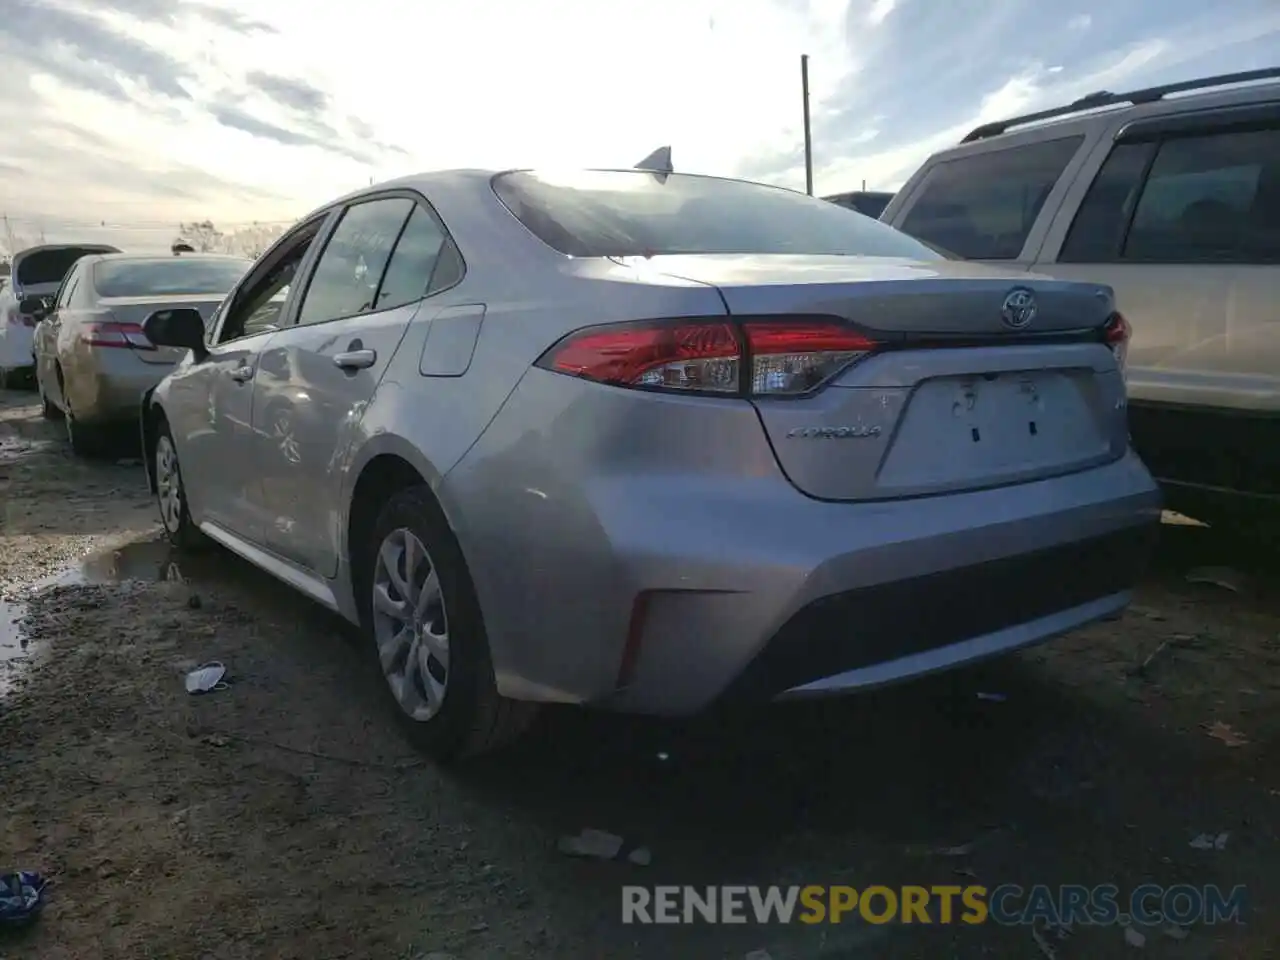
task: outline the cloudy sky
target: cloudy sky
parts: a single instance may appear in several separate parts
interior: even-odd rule
[[[803,187],[798,55],[809,53],[817,192],[899,185],[930,152],[953,142],[981,121],[1067,101],[1085,93],[1280,63],[1280,0],[779,0],[331,0],[0,0],[0,208],[16,233],[58,239],[113,236],[133,245],[168,245],[175,221],[210,217],[221,225],[290,219],[348,189],[417,170],[460,166],[631,165],[658,145],[671,144],[677,169],[746,176]]]

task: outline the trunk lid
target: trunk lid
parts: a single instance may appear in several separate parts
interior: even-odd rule
[[[1121,457],[1129,445],[1124,377],[1101,332],[1115,308],[1111,288],[1094,284],[1057,281],[965,262],[920,262],[832,257],[690,257],[656,257],[649,267],[717,286],[731,314],[740,317],[824,317],[845,320],[882,345],[809,395],[792,398],[756,398],[754,402],[783,472],[807,495],[829,500],[880,500],[958,492],[1029,481],[1090,468]],[[1027,316],[1006,301],[1017,291],[1031,296],[1037,308],[1022,327],[1010,326]]]
[[[91,244],[50,244],[26,249],[15,254],[11,263],[11,274],[14,291],[21,291],[23,296],[36,296],[56,293],[63,279],[77,260],[86,255],[120,253],[118,249],[107,245]]]
[[[155,311],[179,307],[197,308],[208,328],[209,319],[224,297],[219,296],[211,297],[203,295],[183,296],[170,294],[160,297],[134,297],[100,298],[96,304],[112,322],[141,325]],[[147,363],[173,365],[187,352],[181,348],[157,347],[153,349],[134,349],[135,356]]]
[[[1020,333],[1002,323],[1002,305],[1010,292],[1019,288],[1031,289],[1037,301],[1036,317],[1022,332],[1028,335],[1051,334],[1100,327],[1114,309],[1112,292],[1104,285],[1055,280],[1019,271],[1006,271],[967,261],[921,261],[833,256],[750,255],[694,255],[649,257],[647,269],[713,285],[720,290],[732,315],[819,315],[840,317],[889,339],[903,339],[924,334],[1010,337]]]

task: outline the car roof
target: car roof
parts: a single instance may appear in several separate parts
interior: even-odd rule
[[[179,255],[157,253],[153,254],[119,253],[93,255],[84,259],[92,259],[96,262],[166,262],[178,259],[185,260],[195,259],[252,262],[252,258],[230,254],[192,252]]]
[[[1097,93],[1053,109],[984,124],[974,129],[959,144],[935,153],[934,158],[942,160],[966,154],[978,148],[1009,146],[1082,134],[1116,116],[1134,120],[1174,114],[1280,100],[1280,67],[1264,70],[1210,77],[1119,94]]]
[[[474,168],[419,172],[357,189],[315,208],[296,222],[303,223],[334,207],[350,203],[364,197],[397,189],[408,189],[422,193],[429,198],[442,189],[471,194],[473,198],[485,194],[495,199],[490,186],[494,178],[508,173],[537,172],[545,167],[517,167],[515,168],[481,169]],[[800,192],[787,187],[736,178],[677,171],[666,176],[750,183],[769,188]],[[597,168],[582,167],[573,169],[585,173],[626,173],[656,175],[651,171],[633,167]]]

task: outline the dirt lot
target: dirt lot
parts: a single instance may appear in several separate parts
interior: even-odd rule
[[[339,622],[225,553],[175,558],[158,541],[139,466],[72,460],[57,425],[41,422],[30,394],[0,394],[0,589],[11,602],[0,608],[0,757],[0,867],[37,869],[52,877],[48,910],[25,934],[0,934],[0,958],[260,958],[583,957],[740,958],[763,949],[773,959],[829,957],[1270,957],[1280,943],[1273,903],[1280,897],[1280,709],[1280,578],[1269,565],[1197,527],[1170,526],[1159,563],[1127,617],[1023,656],[946,678],[823,707],[772,709],[678,726],[556,711],[517,752],[445,775],[411,755],[383,710],[357,642]],[[1246,923],[1184,929],[1079,927],[1064,936],[990,925],[622,926],[621,884],[1116,884],[1125,891],[1141,883],[1247,886]],[[611,831],[652,852],[652,865],[570,859],[557,851],[557,838],[587,826]],[[228,665],[230,688],[200,698],[184,693],[182,672],[211,658]],[[1248,574],[1240,591],[1185,582],[1191,566],[1226,562]],[[1226,833],[1223,849],[1197,849],[1193,838]],[[24,604],[31,583],[61,583]],[[26,613],[21,639],[9,622]]]

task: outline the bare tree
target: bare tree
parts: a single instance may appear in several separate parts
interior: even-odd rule
[[[179,224],[179,238],[188,242],[197,252],[224,252],[226,248],[226,237],[210,220],[199,222],[183,223]]]
[[[257,259],[283,232],[283,226],[256,223],[234,231],[226,237],[226,251]]]

